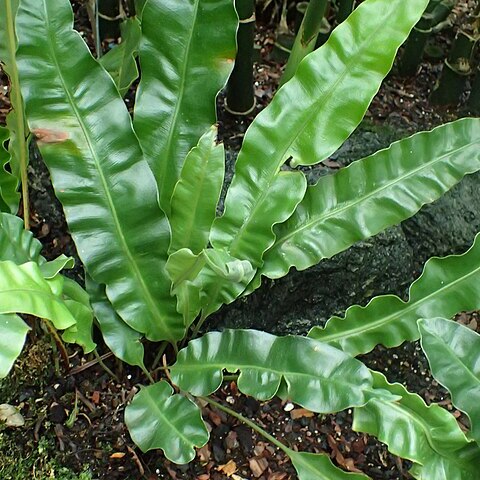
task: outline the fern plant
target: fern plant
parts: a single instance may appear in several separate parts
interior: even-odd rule
[[[25,341],[27,326],[16,313],[26,313],[51,320],[57,329],[65,329],[64,340],[82,344],[87,352],[95,348],[90,335],[94,316],[107,345],[119,359],[142,368],[152,385],[143,386],[126,410],[125,419],[134,441],[144,451],[161,448],[168,459],[181,464],[193,460],[196,448],[208,442],[208,432],[195,399],[199,397],[247,423],[288,454],[301,479],[365,479],[365,475],[345,472],[332,464],[328,456],[293,451],[257,425],[210,397],[221,385],[224,372],[238,372],[238,390],[263,401],[278,395],[320,414],[354,408],[354,428],[377,436],[391,451],[413,462],[412,474],[418,479],[474,479],[480,455],[478,407],[464,392],[479,378],[478,355],[471,332],[458,334],[471,348],[451,344],[452,323],[443,319],[461,310],[479,308],[480,239],[463,255],[429,260],[422,276],[412,285],[408,303],[393,296],[377,297],[366,307],[350,307],[344,319],[332,318],[325,327],[315,327],[307,336],[278,337],[252,329],[208,333],[180,348],[183,341],[196,336],[209,315],[260,286],[262,276],[274,279],[287,274],[290,268],[305,269],[415,214],[424,204],[435,200],[468,174],[480,169],[480,119],[463,119],[405,139],[309,186],[299,167],[319,163],[339,148],[361,121],[401,45],[422,14],[429,0],[365,0],[320,49],[308,55],[247,131],[226,198],[223,216],[215,214],[224,176],[224,148],[216,142],[215,96],[225,83],[234,63],[237,20],[232,0],[149,0],[142,2],[138,48],[133,40],[101,63],[92,57],[82,38],[72,28],[73,15],[68,0],[0,0],[16,14],[16,59],[1,58],[18,76],[29,130],[35,135],[87,275],[86,291],[58,273],[72,261],[64,257],[49,263],[39,256],[39,245],[9,213],[2,213],[0,279],[0,330],[10,348],[0,349],[0,375],[5,376]],[[452,390],[453,401],[471,417],[472,431],[465,435],[453,416],[437,405],[427,406],[417,395],[371,371],[355,357],[380,343],[391,347],[421,337],[435,375]],[[144,341],[161,342],[159,354],[170,344],[176,356],[165,379],[155,382],[144,363]],[[137,50],[141,73],[132,120],[121,96],[136,74],[131,58]],[[468,371],[467,383],[457,382],[443,356],[445,351]]]

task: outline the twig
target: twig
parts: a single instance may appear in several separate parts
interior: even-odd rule
[[[90,361],[82,365],[75,367],[70,371],[70,375],[75,375],[90,368],[95,365],[99,363],[99,361],[96,357],[96,359]],[[105,360],[113,355],[112,351],[107,353],[99,357],[102,361]]]

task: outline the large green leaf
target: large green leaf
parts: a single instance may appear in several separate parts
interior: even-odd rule
[[[299,480],[367,480],[371,477],[358,473],[346,472],[333,465],[329,457],[324,454],[316,454],[301,452],[296,452],[289,449],[288,455],[290,458],[298,474]]]
[[[396,296],[390,295],[375,297],[366,307],[354,306],[347,309],[344,318],[332,317],[324,328],[315,327],[309,332],[308,336],[333,345],[353,355],[370,352],[378,343],[390,347],[397,346],[407,340],[413,341],[420,337],[416,320],[423,318],[432,318],[437,316],[450,317],[463,310],[472,310],[480,308],[480,235],[477,235],[473,246],[463,255],[433,258],[426,263],[422,275],[410,286],[409,299],[406,303]]]
[[[41,262],[40,252],[42,247],[41,243],[35,238],[31,232],[24,229],[23,221],[18,217],[5,213],[0,213],[0,260],[11,260],[17,264],[21,264],[32,261],[35,262]]]
[[[171,197],[186,155],[208,128],[215,123],[215,97],[226,81],[232,69],[236,51],[235,40],[237,21],[232,0],[149,0],[144,7],[142,15],[142,40],[139,55],[142,74],[135,105],[134,124],[147,160],[152,168],[158,182],[162,209],[169,214]]]
[[[191,250],[184,248],[170,255],[166,267],[172,281],[172,292],[177,296],[177,308],[184,318],[185,325],[189,327],[201,310],[203,319],[217,310],[224,304],[229,304],[239,297],[254,276],[255,271],[249,262],[236,259],[224,252],[211,249],[206,249],[195,255]]]
[[[238,387],[244,393],[265,401],[276,395],[282,383],[285,396],[294,402],[313,411],[323,413],[339,411],[349,407],[363,405],[366,401],[366,395],[371,389],[373,379],[367,368],[359,361],[340,351],[325,344],[303,337],[288,336],[279,338],[261,331],[249,330],[226,330],[222,332],[212,332],[199,339],[190,342],[186,348],[180,351],[176,362],[170,370],[172,381],[182,389],[196,395],[208,395],[216,391],[222,383],[224,369],[231,372],[239,370]]]
[[[28,326],[21,318],[14,314],[0,314],[0,379],[6,377],[23,348],[27,334],[30,328]]]
[[[390,391],[394,395],[398,395],[400,400],[393,402],[376,399],[370,400],[366,405],[354,410],[353,430],[363,432],[375,436],[382,442],[388,445],[389,450],[396,455],[423,465],[432,461],[434,457],[443,457],[456,458],[456,452],[468,446],[469,442],[461,430],[455,418],[446,410],[435,404],[427,406],[421,397],[415,394],[409,393],[400,383],[390,384],[383,375],[377,372],[372,372],[374,377],[374,387]]]
[[[308,188],[305,197],[289,220],[276,228],[277,239],[273,247],[264,255],[264,264],[259,273],[271,278],[279,278],[285,275],[292,266],[299,270],[305,269],[348,248],[356,242],[374,235],[392,225],[397,224],[416,213],[424,204],[434,201],[462,179],[464,175],[480,169],[480,119],[464,119],[439,127],[429,132],[423,132],[393,144],[388,148],[356,162],[334,175],[322,177],[316,185]]]
[[[80,36],[72,30],[73,14],[68,0],[23,0],[17,15],[17,32],[19,39],[18,62],[29,124],[37,136],[42,154],[51,173],[56,193],[63,205],[69,226],[83,262],[95,281],[106,285],[107,295],[120,316],[132,327],[153,340],[174,340],[182,338],[184,331],[183,323],[175,308],[175,301],[170,296],[170,284],[164,266],[170,238],[168,223],[158,206],[155,180],[141,153],[126,107],[107,72],[95,61]]]
[[[424,465],[414,464],[409,473],[418,480],[478,480],[479,476],[478,467],[480,463],[480,456],[477,450],[468,447],[462,451],[457,452],[456,458],[450,458],[434,456],[428,461]]]
[[[142,335],[127,325],[117,314],[105,294],[105,287],[97,284],[87,276],[86,283],[87,290],[90,295],[90,300],[103,337],[106,344],[116,357],[131,365],[137,365],[144,370],[144,348],[141,341]]]
[[[290,181],[278,187],[279,168],[292,156],[292,165],[310,165],[322,161],[335,151],[354,130],[363,117],[382,80],[391,68],[396,52],[426,7],[428,0],[365,0],[346,21],[337,28],[325,45],[305,58],[298,67],[296,75],[279,90],[268,107],[258,115],[247,132],[236,164],[235,175],[226,197],[224,215],[214,223],[211,239],[216,248],[226,248],[235,258],[248,259],[258,267],[258,256],[273,243],[275,237],[271,230],[273,225],[289,218],[289,209],[304,196],[299,187],[290,171],[287,177]]]
[[[136,56],[138,49],[141,36],[140,24],[137,18],[128,18],[120,24],[121,32],[121,43],[113,48],[99,59],[103,67],[107,70],[114,81],[121,95],[125,96],[133,82],[137,79],[139,74],[136,61]]]
[[[18,182],[17,178],[10,172],[5,169],[6,165],[10,162],[11,157],[4,144],[9,139],[10,134],[8,129],[0,126],[0,210],[5,212],[16,213],[19,203],[19,193],[17,192]]]
[[[224,149],[222,144],[216,145],[217,128],[213,127],[202,136],[197,146],[190,151],[187,156],[181,172],[180,179],[176,185],[172,196],[170,222],[172,230],[172,236],[170,251],[174,252],[183,248],[188,248],[193,252],[199,254],[208,244],[210,229],[216,214],[216,208],[223,183],[224,168]]]
[[[45,280],[38,265],[33,262],[17,265],[10,261],[0,261],[0,314],[9,313],[24,313],[47,319],[53,323],[57,329],[65,329],[75,324],[75,320],[61,298],[63,283],[61,277],[50,280]]]
[[[432,318],[418,321],[421,338],[421,344],[429,362],[432,373],[435,379],[450,391],[453,404],[468,415],[471,425],[471,435],[480,446],[480,335],[466,327],[453,321],[440,318]]]
[[[209,434],[201,416],[200,409],[190,400],[179,394],[173,394],[173,389],[165,380],[152,385],[142,388],[125,411],[125,422],[134,441],[144,452],[153,449],[162,449],[169,460],[179,464],[186,464],[195,458],[195,447],[202,447],[208,440]]]

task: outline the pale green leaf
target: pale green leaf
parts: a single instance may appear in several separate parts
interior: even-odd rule
[[[67,257],[63,254],[53,260],[48,262],[40,262],[40,269],[45,279],[49,279],[54,278],[61,270],[66,269],[73,269],[75,262],[72,257]]]
[[[455,457],[455,452],[468,446],[469,442],[460,428],[455,418],[446,410],[435,404],[427,406],[421,397],[415,394],[409,393],[400,383],[390,384],[383,375],[373,371],[374,387],[387,390],[392,394],[399,396],[399,401],[386,401],[379,399],[372,399],[366,405],[354,410],[353,430],[366,433],[376,437],[382,442],[388,445],[389,451],[399,456],[424,465],[435,457]]]
[[[85,353],[90,353],[96,348],[96,344],[93,340],[93,313],[90,307],[85,306],[81,303],[69,299],[65,299],[64,302],[71,314],[76,319],[76,324],[66,329],[62,334],[62,338],[65,342],[78,344],[82,347]]]
[[[390,226],[395,225],[415,214],[424,204],[432,202],[449,190],[467,174],[480,170],[480,119],[464,119],[435,128],[430,132],[422,132],[393,144],[388,148],[356,162],[332,175],[322,177],[316,185],[308,188],[305,197],[291,217],[275,229],[277,238],[273,247],[266,252],[260,273],[270,278],[279,278],[285,275],[291,267],[303,270],[350,247],[355,243],[375,235]]]
[[[348,472],[344,471],[333,465],[329,457],[325,454],[316,454],[301,452],[296,452],[292,450],[289,450],[288,454],[298,474],[298,480],[367,480],[371,478],[363,474]]]
[[[9,139],[10,134],[8,129],[0,126],[0,210],[14,214],[18,209],[20,196],[17,190],[18,184],[18,180],[11,172],[7,171],[6,166],[11,160],[10,154],[5,147],[5,142]]]
[[[211,249],[206,249],[195,255],[191,250],[184,248],[169,256],[166,267],[172,281],[172,291],[177,297],[177,309],[183,316],[186,327],[190,325],[201,311],[204,318],[216,311],[224,304],[230,304],[242,293],[253,277],[255,271],[249,262],[236,259],[224,252]]]
[[[136,57],[141,36],[140,23],[136,17],[126,19],[120,24],[121,34],[121,43],[114,47],[99,59],[100,63],[108,72],[114,81],[121,95],[125,96],[133,82],[137,79],[139,74],[136,61]]]
[[[75,320],[60,297],[63,284],[50,280],[45,280],[38,265],[34,262],[17,265],[10,261],[0,261],[0,314],[9,313],[24,313],[51,320],[57,329],[65,329],[75,324]]]
[[[40,241],[35,238],[31,232],[24,229],[24,223],[20,218],[10,214],[4,213],[0,213],[0,260],[10,260],[19,265],[31,261],[41,263],[44,261],[40,255],[42,247]]]
[[[0,379],[6,377],[23,348],[27,334],[30,329],[26,323],[21,318],[14,314],[0,314]]]
[[[118,316],[105,294],[105,287],[100,285],[96,284],[87,276],[86,282],[87,290],[90,295],[92,307],[103,337],[106,344],[116,357],[131,365],[137,365],[144,370],[144,348],[141,341],[142,335],[130,327]]]
[[[208,246],[210,229],[216,214],[216,208],[223,183],[224,166],[224,149],[222,144],[216,146],[217,128],[213,127],[202,136],[197,146],[188,153],[180,175],[180,179],[174,189],[171,206],[170,224],[172,229],[172,236],[170,251],[174,252],[183,248],[188,248],[195,253],[199,253]]]
[[[472,449],[471,447],[457,453],[457,458],[450,458],[434,456],[424,465],[414,464],[409,472],[416,480],[478,480],[478,466],[480,463],[480,456],[477,449]]]

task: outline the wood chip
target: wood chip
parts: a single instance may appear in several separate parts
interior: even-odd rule
[[[255,477],[258,478],[263,474],[268,467],[268,463],[267,459],[263,458],[251,458],[253,459],[249,459],[249,465],[252,472]]]
[[[236,463],[232,460],[230,460],[227,464],[221,465],[217,468],[217,470],[223,473],[229,477],[230,477],[237,471],[237,467]]]

